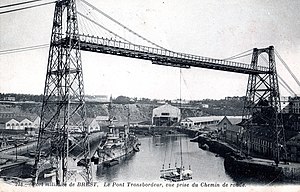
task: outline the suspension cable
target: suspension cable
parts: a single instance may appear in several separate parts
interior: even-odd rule
[[[295,96],[297,95],[291,88],[284,80],[283,78],[278,75],[280,74],[277,74],[278,77],[281,82],[278,82],[285,87],[285,89]]]
[[[299,86],[300,86],[300,82],[299,81],[295,75],[286,63],[275,49],[275,53],[278,58],[284,66],[288,71],[293,78],[296,82],[298,85]]]
[[[299,87],[300,85],[300,83],[296,76],[294,74],[283,59],[282,58],[276,50],[275,49],[275,53],[276,55],[284,66],[288,71],[293,78],[296,82],[298,85]]]
[[[286,85],[280,81],[277,82],[286,90],[291,94],[289,95],[294,95],[297,96],[293,93],[295,92],[292,92],[292,91],[288,89]]]
[[[237,57],[238,58],[242,57],[244,57],[239,55],[242,55],[245,54],[246,55],[243,56],[249,56],[248,55],[250,54],[246,54],[245,53],[250,52],[248,51],[252,51],[252,49],[250,49],[248,50],[233,56],[223,59],[224,60],[231,60],[236,58]],[[252,54],[252,53],[253,52],[249,53]],[[239,56],[240,56],[241,57],[238,57]]]
[[[253,53],[247,53],[249,54],[240,55],[242,56],[232,57],[228,59],[222,59],[225,60],[233,60],[237,59],[251,55]]]
[[[0,12],[0,14],[4,14],[18,11],[28,9],[37,7],[46,5],[51,4],[56,2],[57,1],[53,1],[51,2],[43,3],[35,5],[24,7],[16,9],[9,10]]]
[[[263,60],[268,64],[269,62],[265,57],[264,55],[260,55]]]
[[[117,24],[125,29],[130,32],[147,42],[153,45],[162,49],[166,50],[168,50],[159,45],[145,38],[132,30],[119,22],[107,14],[102,11],[91,4],[84,0],[81,0],[81,1],[95,10],[104,16]]]
[[[39,49],[45,48],[49,46],[49,44],[42,44],[40,45],[32,46],[17,48],[4,50],[0,51],[0,55],[9,54],[14,53],[27,51]]]
[[[279,82],[290,94],[296,96],[297,95],[291,88],[284,80],[281,76],[280,77],[278,73],[277,75],[280,81]],[[262,59],[267,63],[268,63],[268,61],[263,54],[262,56],[261,54]]]
[[[35,2],[39,1],[43,1],[41,0],[30,0],[32,1],[22,2],[12,4],[4,5],[5,6],[0,6],[0,8],[4,8],[16,6],[26,4]]]

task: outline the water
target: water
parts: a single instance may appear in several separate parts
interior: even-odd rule
[[[208,182],[221,183],[225,182],[230,183],[235,183],[225,172],[223,163],[224,159],[221,157],[216,157],[216,155],[208,151],[205,151],[199,148],[197,143],[189,142],[190,138],[183,136],[164,136],[160,137],[144,137],[139,139],[141,143],[140,152],[131,155],[122,160],[119,164],[109,168],[104,167],[100,165],[96,166],[93,166],[94,180],[100,182],[130,182],[155,181],[164,182],[160,177],[160,170],[164,164],[166,169],[171,162],[171,167],[174,167],[176,161],[178,167],[180,164],[180,139],[181,137],[182,149],[183,164],[186,168],[190,165],[193,172],[193,179],[190,181],[199,182]]]

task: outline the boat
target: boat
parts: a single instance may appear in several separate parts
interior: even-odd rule
[[[176,182],[188,180],[192,179],[192,171],[190,169],[186,169],[183,167],[174,167],[176,168],[172,168],[164,169],[160,170],[161,176],[160,178],[171,181]]]
[[[94,162],[98,161],[98,164],[109,162],[116,160],[118,160],[122,157],[126,156],[134,152],[138,152],[139,150],[140,143],[135,135],[131,134],[132,133],[127,134],[127,135],[121,132],[118,137],[113,133],[108,133],[106,137],[105,142],[102,146],[99,146],[94,157]]]
[[[118,128],[113,124],[113,117],[110,118],[109,132],[106,134],[106,138],[101,142],[97,149],[95,155],[94,153],[92,161],[96,164],[110,165],[111,164],[115,165],[117,161],[118,161],[122,158],[125,157],[134,152],[138,152],[140,150],[139,148],[141,144],[138,139],[134,134],[129,132],[129,106],[128,109],[128,126],[124,126],[124,132],[120,132]]]
[[[112,160],[103,162],[103,166],[108,167],[109,167],[119,164],[119,160],[115,159]]]
[[[45,177],[43,178],[48,178],[52,177],[56,175],[56,171],[58,171],[54,168],[46,170],[45,169],[43,176]]]
[[[209,147],[206,143],[202,145],[199,147],[204,150],[209,150]]]

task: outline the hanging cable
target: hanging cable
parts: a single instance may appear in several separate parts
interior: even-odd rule
[[[87,27],[86,25],[85,28],[82,29],[82,31],[89,28],[90,31],[87,31],[87,34],[98,34],[95,36],[105,37],[108,35],[103,35],[103,29],[104,28],[99,27],[99,26],[92,23],[88,20],[83,18],[84,17],[78,17],[82,19],[82,23],[87,23]],[[79,1],[82,8],[85,13],[84,15],[87,17],[88,17],[93,20],[96,21],[95,17],[91,14],[91,11],[89,7],[80,1]],[[102,30],[99,30],[99,28],[102,29]],[[107,33],[107,31],[104,32]]]
[[[57,2],[55,1],[51,1],[53,2],[49,2],[35,5],[24,7],[10,10],[6,11],[4,11],[0,12],[0,14],[4,14],[14,12],[23,10],[37,7],[51,4]]]
[[[189,98],[189,99],[193,98],[191,96],[191,92],[190,91],[187,83],[184,77],[183,72],[182,74],[182,78],[185,86],[188,92]]]
[[[84,0],[81,0],[81,1],[95,10],[104,16],[117,24],[125,29],[130,32],[147,42],[153,45],[162,49],[166,50],[168,50],[159,45],[147,39],[130,29],[116,20],[107,14],[97,8],[91,4]]]
[[[78,13],[78,14],[86,19],[102,28],[110,33],[123,40],[129,43],[131,43],[129,41],[123,38],[110,30],[106,28],[100,24],[93,20],[89,18],[83,14],[79,12]]]

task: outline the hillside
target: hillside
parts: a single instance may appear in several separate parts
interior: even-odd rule
[[[131,98],[124,96],[119,96],[114,99],[111,98],[112,102],[110,111],[112,116],[115,116],[119,124],[127,124],[128,112],[130,113],[130,122],[150,121],[152,116],[152,110],[166,102],[170,103],[171,101],[164,100],[163,102],[158,102],[158,100],[153,100],[146,98]],[[212,100],[208,99],[196,101],[190,101],[181,105],[178,102],[170,104],[178,107],[182,107],[181,114],[182,112],[182,118],[197,116],[219,115],[236,116],[240,116],[243,112],[243,99],[236,98],[238,99],[230,99]],[[25,113],[35,114],[40,115],[42,103],[42,95],[18,94],[0,94],[0,112]],[[86,102],[87,117],[92,118],[98,116],[109,116],[109,103],[90,102]]]

